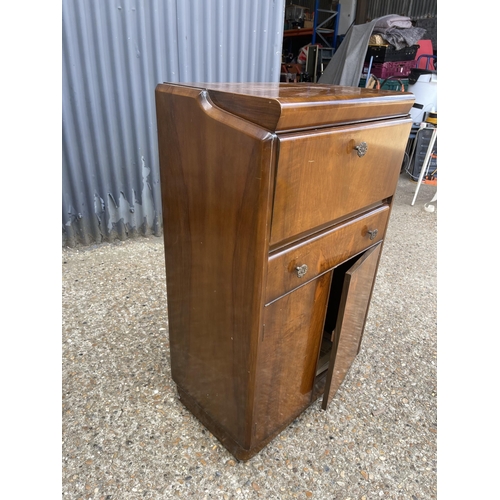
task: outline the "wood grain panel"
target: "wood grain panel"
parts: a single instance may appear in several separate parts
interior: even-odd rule
[[[341,224],[324,233],[309,239],[297,245],[277,253],[270,258],[266,288],[266,304],[321,274],[383,239],[386,231],[390,210],[387,204],[369,213]],[[302,266],[307,265],[307,272],[303,277],[299,277],[296,268]],[[371,240],[369,234],[370,230],[377,230],[376,236]]]
[[[255,363],[263,303],[263,282],[266,272],[275,136],[255,125],[213,107],[204,90],[177,86],[159,85],[156,92],[165,250],[172,377],[180,389],[186,394],[237,443],[243,448],[250,447],[252,406],[254,396]]]
[[[263,336],[259,348],[258,368],[256,383],[257,387],[255,405],[255,437],[256,443],[277,433],[310,404],[315,376],[317,358],[322,335],[331,277],[331,273],[327,273],[292,293],[265,307]]]
[[[288,134],[280,137],[280,145],[272,223],[270,246],[291,241],[328,223],[391,196],[395,191],[401,168],[404,151],[412,121],[405,119],[353,127],[340,127],[314,133]],[[359,157],[354,147],[364,142],[368,147],[365,156]]]
[[[381,243],[364,253],[346,273],[339,310],[338,318],[334,333],[332,353],[327,375],[322,405],[323,409],[327,409],[328,404],[332,399],[343,381],[358,352],[363,332],[380,255]]]
[[[273,132],[312,128],[382,119],[399,116],[407,116],[414,102],[415,98],[413,94],[386,90],[379,90],[312,83],[198,83],[193,85],[207,89],[213,102],[222,109],[255,123]]]

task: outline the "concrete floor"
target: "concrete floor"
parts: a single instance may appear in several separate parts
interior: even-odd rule
[[[423,210],[437,189],[423,184],[414,207],[410,205],[416,186],[405,174],[401,174],[360,353],[328,410],[322,412],[320,399],[255,457],[247,462],[237,462],[201,424],[180,404],[170,373],[163,239],[145,238],[81,249],[63,249],[63,344],[62,485],[63,499],[129,499],[191,498],[200,499],[370,499],[379,498],[425,500],[437,497],[436,444],[437,422],[437,331],[436,264],[437,213]]]

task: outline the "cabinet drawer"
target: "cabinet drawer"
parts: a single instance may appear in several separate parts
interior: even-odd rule
[[[300,286],[326,271],[336,266],[356,254],[382,240],[384,236],[390,211],[389,206],[385,205],[364,215],[341,224],[325,233],[271,256],[268,262],[268,274],[266,290],[266,305],[288,292]]]
[[[411,127],[411,119],[401,119],[354,126],[344,126],[317,132],[286,134],[280,136],[276,183],[271,232],[270,245],[275,246],[279,243],[286,244],[328,225],[333,221],[363,209],[393,195],[400,173],[405,147]]]

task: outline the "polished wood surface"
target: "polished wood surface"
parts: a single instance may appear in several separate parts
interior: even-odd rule
[[[259,349],[259,357],[256,383],[257,387],[255,405],[255,437],[258,442],[287,424],[310,404],[316,371],[316,364],[322,334],[331,277],[331,271],[297,290],[264,308],[264,328]]]
[[[362,88],[306,83],[194,83],[187,85],[206,90],[213,104],[229,112],[272,131],[282,131],[321,127],[346,123],[353,123],[399,116],[407,116],[415,100],[414,94],[386,90],[380,91]]]
[[[252,124],[211,106],[204,92],[190,88],[161,86],[156,90],[165,249],[172,376],[177,385],[186,393],[242,447],[249,447],[257,344],[260,330],[260,316],[263,305],[263,284],[267,259],[267,230],[270,206],[275,136]]]
[[[330,230],[290,248],[273,255],[269,260],[269,267],[266,288],[265,302],[268,303],[300,286],[324,272],[383,239],[389,215],[389,206],[385,205],[373,211],[334,227]],[[307,264],[307,271],[303,277],[299,277],[297,267]],[[372,240],[368,231],[378,230]]]
[[[378,263],[376,252],[380,253],[411,121],[407,116],[414,95],[316,84],[159,84],[156,89],[156,98],[172,379],[176,382],[181,402],[241,461],[251,458],[326,390],[324,401],[329,402],[359,348],[372,286]],[[339,338],[323,330],[338,323]],[[368,144],[367,154],[359,156],[361,141]],[[330,360],[324,371],[317,365]]]
[[[287,241],[364,207],[391,196],[395,191],[406,144],[411,127],[411,120],[403,119],[366,125],[341,127],[314,132],[287,134],[279,137],[279,154],[270,245],[275,245],[283,241]],[[355,147],[363,143],[367,145],[367,152],[360,158]]]
[[[381,249],[381,243],[363,254],[346,274],[340,304],[339,313],[333,337],[331,360],[328,371],[322,404],[322,408],[326,409],[343,381],[358,351],[365,323]]]

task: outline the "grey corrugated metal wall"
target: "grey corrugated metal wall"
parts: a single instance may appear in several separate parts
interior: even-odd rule
[[[63,140],[62,199],[63,245],[76,246],[128,238],[140,234],[162,234],[162,224],[154,96],[155,85],[160,82],[279,81],[285,0],[63,0],[62,38],[63,72]]]
[[[390,14],[397,14],[409,17],[413,20],[431,18],[437,16],[437,0],[357,0],[356,19],[356,24],[362,24],[382,16]]]

